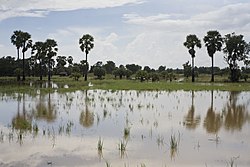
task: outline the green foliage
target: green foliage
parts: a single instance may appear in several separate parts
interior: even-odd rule
[[[225,43],[226,45],[224,49],[223,50],[225,54],[224,58],[228,65],[229,65],[230,73],[230,79],[232,82],[236,82],[239,81],[240,76],[240,72],[238,64],[238,62],[243,61],[244,63],[247,59],[248,58],[247,55],[249,52],[249,45],[245,42],[244,37],[243,35],[237,35],[234,33],[230,34],[225,35]]]
[[[139,78],[141,82],[145,81],[148,77],[148,73],[146,71],[142,70],[141,70],[136,73],[136,77],[138,80]]]
[[[93,50],[94,44],[94,39],[91,35],[87,34],[83,35],[79,40],[79,43],[81,51],[84,52],[85,52],[86,57],[85,62],[86,60],[86,64],[88,64],[88,61],[87,56],[89,53],[92,48]],[[86,71],[85,69],[85,81],[87,81],[88,67]]]
[[[127,63],[126,68],[132,72],[132,74],[134,74],[138,71],[141,70],[142,67],[138,65],[134,64],[128,64]]]
[[[115,77],[115,79],[118,75],[121,80],[122,78],[122,77],[126,75],[126,69],[123,67],[118,67],[120,68],[116,68],[113,72],[113,74]]]
[[[78,72],[73,72],[71,75],[71,77],[73,77],[75,81],[78,81],[81,76],[82,75]]]
[[[187,47],[188,51],[192,58],[192,81],[193,83],[195,79],[194,68],[194,60],[196,51],[193,49],[196,47],[201,48],[201,42],[196,35],[193,35],[191,34],[186,37],[186,41],[184,42],[184,46]]]
[[[95,77],[96,75],[98,79],[102,79],[103,76],[105,76],[105,72],[106,73],[104,68],[100,67],[95,67],[93,71]]]
[[[205,45],[207,48],[208,55],[211,57],[212,61],[211,79],[212,82],[214,82],[214,68],[213,70],[214,62],[214,57],[213,57],[216,51],[221,51],[222,46],[224,41],[221,35],[218,31],[208,31],[206,36],[203,38]]]
[[[191,77],[192,72],[191,74],[191,63],[190,65],[188,60],[187,62],[183,64],[184,74],[184,76],[188,78],[190,75]]]
[[[155,72],[151,73],[149,75],[152,81],[152,82],[159,81],[160,81],[160,77],[159,73]]]
[[[106,71],[107,74],[112,74],[112,73],[115,69],[116,67],[114,62],[112,61],[107,61],[107,63],[103,65],[103,67]]]

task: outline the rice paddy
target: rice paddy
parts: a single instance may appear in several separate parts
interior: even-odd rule
[[[50,93],[41,93],[37,91],[31,94],[19,92],[13,93],[0,93],[0,166],[30,166],[34,167],[47,166],[88,166],[92,167],[113,166],[185,166],[239,166],[246,167],[250,165],[249,156],[250,136],[249,132],[250,124],[250,92],[208,91],[171,91],[105,90],[81,90],[70,92],[64,92],[54,91]]]

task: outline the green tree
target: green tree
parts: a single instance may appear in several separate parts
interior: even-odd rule
[[[11,43],[16,46],[17,50],[17,62],[19,62],[20,53],[20,49],[22,46],[21,35],[22,31],[18,30],[17,30],[15,31],[14,31],[12,36],[11,37]],[[21,74],[17,73],[17,81],[20,81],[20,75]]]
[[[96,76],[99,78],[97,79],[102,79],[103,76],[105,76],[105,69],[101,67],[94,67],[93,72],[95,77]]]
[[[65,65],[67,64],[67,57],[65,56],[57,56],[56,61],[57,61],[56,70],[57,75],[58,74],[65,73],[66,71]]]
[[[214,82],[214,55],[216,51],[221,51],[223,43],[223,39],[221,35],[218,31],[208,31],[206,36],[203,38],[206,48],[207,46],[207,50],[209,57],[211,57],[212,64],[211,69],[211,82]]]
[[[103,66],[105,69],[107,73],[108,74],[113,74],[111,73],[115,70],[116,66],[114,62],[112,61],[107,61],[106,64],[103,65]]]
[[[94,46],[94,39],[91,35],[87,34],[85,35],[84,35],[79,39],[79,43],[81,51],[84,52],[85,52],[86,58],[86,60],[85,58],[87,64],[88,64],[88,60],[87,57],[90,51]],[[87,81],[88,68],[85,73],[85,79],[83,80]]]
[[[24,82],[25,78],[25,53],[28,49],[32,47],[32,43],[31,36],[28,32],[25,32],[19,31],[18,35],[21,36],[17,39],[20,40],[22,49],[23,59],[22,65],[23,67],[23,79],[22,79]]]
[[[242,35],[237,35],[234,33],[230,34],[225,35],[225,45],[226,45],[223,51],[225,54],[224,58],[228,65],[229,65],[230,73],[230,79],[232,82],[236,82],[239,81],[240,75],[240,70],[238,64],[239,61],[243,61],[247,60],[249,51],[249,44],[247,44],[243,38],[245,37]]]
[[[143,82],[146,78],[147,80],[148,74],[146,71],[140,70],[141,71],[137,71],[136,76],[136,78],[140,79],[141,82]]]
[[[184,73],[184,77],[185,77],[189,78],[187,77],[191,76],[191,63],[190,65],[188,60],[187,62],[183,64]]]
[[[45,45],[44,42],[37,41],[39,42],[35,42],[35,43],[32,47],[32,53],[34,56],[35,61],[38,61],[39,63],[39,68],[40,80],[42,80],[43,72],[42,66],[44,65],[45,57],[45,53],[44,49]]]
[[[14,31],[12,36],[11,37],[11,43],[16,46],[17,50],[17,60],[19,60],[20,54],[19,52],[21,47],[22,47],[22,42],[21,35],[23,32],[19,30],[15,30],[17,31]]]
[[[194,49],[195,47],[200,48],[201,48],[201,42],[196,35],[192,34],[191,34],[186,37],[186,41],[183,43],[186,48],[187,46],[188,50],[188,51],[192,58],[192,82],[196,81],[195,80],[194,67],[194,60],[196,51]]]
[[[68,56],[67,61],[70,67],[71,66],[73,65],[73,57],[72,56]]]
[[[148,72],[149,74],[151,72],[151,68],[149,66],[145,66],[143,69],[143,70]]]
[[[126,70],[124,66],[122,65],[120,65],[118,69],[117,67],[113,72],[114,77],[115,75],[115,79],[118,75],[121,80],[122,78],[122,77],[126,75]]]
[[[132,71],[133,75],[134,74],[138,71],[141,70],[142,67],[138,65],[134,64],[127,64],[126,67],[128,70]]]
[[[166,66],[161,66],[163,65],[159,66],[158,71],[159,72],[165,71],[166,70]]]
[[[52,80],[51,79],[51,69],[54,63],[54,62],[52,58],[57,55],[58,48],[57,47],[57,42],[53,39],[47,39],[45,43],[45,47],[44,49],[47,61],[48,71],[48,81]]]

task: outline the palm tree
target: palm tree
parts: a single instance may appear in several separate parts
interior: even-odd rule
[[[22,47],[21,35],[22,31],[18,30],[16,30],[11,37],[11,43],[16,46],[17,50],[17,59],[18,65],[19,67],[19,62],[20,52],[19,52],[21,47]],[[18,72],[17,77],[17,81],[20,81],[20,75]]]
[[[92,48],[94,47],[94,39],[91,35],[87,34],[85,35],[83,35],[82,38],[79,39],[79,43],[81,51],[84,52],[85,52],[86,56],[86,59],[85,59],[88,65],[87,56]],[[87,81],[87,79],[88,67],[87,70],[85,72],[85,81]]]
[[[195,53],[196,53],[194,49],[195,46],[199,48],[201,48],[201,42],[196,35],[192,34],[191,34],[186,37],[186,41],[183,43],[186,48],[187,46],[188,50],[188,51],[192,58],[192,82],[194,82],[194,63]]]
[[[16,46],[17,50],[17,60],[19,60],[19,54],[20,56],[19,51],[22,46],[21,35],[22,31],[18,30],[17,30],[15,31],[14,31],[13,35],[11,37],[11,43]]]
[[[212,62],[211,73],[212,77],[211,78],[211,82],[214,82],[214,68],[213,70],[214,64],[214,55],[216,51],[221,51],[222,46],[223,42],[223,39],[221,35],[218,31],[208,31],[206,36],[203,38],[205,45],[207,48],[208,55],[211,57]]]
[[[42,80],[43,73],[42,72],[42,66],[44,62],[45,57],[45,53],[44,49],[45,43],[43,42],[37,41],[39,42],[35,42],[35,43],[32,47],[32,53],[34,56],[36,62],[38,59],[39,63],[39,66],[40,80]]]
[[[53,39],[47,39],[44,45],[46,47],[44,48],[46,59],[48,60],[47,64],[48,62],[48,81],[52,80],[51,79],[51,67],[53,63],[53,59],[52,58],[57,55],[58,48],[57,47],[57,42]]]
[[[28,32],[22,32],[20,33],[22,46],[23,60],[23,82],[25,79],[25,53],[28,49],[32,47],[32,43],[31,36]]]

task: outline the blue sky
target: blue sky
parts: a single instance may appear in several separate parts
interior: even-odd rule
[[[41,0],[0,0],[0,56],[16,56],[16,49],[10,42],[10,37],[15,29],[29,32],[32,36],[32,41],[44,41],[48,38],[52,38],[57,41],[59,50],[58,55],[73,56],[75,63],[85,58],[83,54],[79,48],[78,41],[81,36],[88,33],[94,36],[95,40],[95,46],[89,55],[90,65],[99,61],[113,60],[117,65],[124,64],[135,63],[143,66],[148,65],[157,69],[161,65],[173,68],[182,68],[182,64],[191,59],[183,43],[188,34],[195,34],[202,40],[207,31],[212,30],[217,30],[223,35],[234,32],[244,35],[246,41],[250,42],[250,4],[249,0],[187,0],[90,0]],[[197,50],[195,62],[196,66],[210,66],[211,62],[203,45],[202,49]],[[215,66],[226,67],[222,53],[216,53],[215,58]],[[26,57],[30,57],[30,52],[28,52]]]

